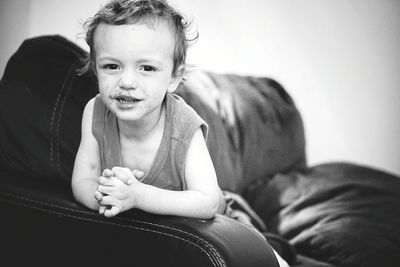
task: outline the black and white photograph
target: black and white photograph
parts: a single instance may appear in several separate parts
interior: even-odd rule
[[[400,0],[248,0],[0,0],[0,192],[0,266],[45,266],[278,267],[398,267],[400,261]]]

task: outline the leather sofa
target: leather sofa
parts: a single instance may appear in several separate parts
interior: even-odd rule
[[[86,52],[61,36],[40,36],[25,40],[8,62],[0,84],[0,209],[2,213],[0,222],[1,260],[3,266],[175,266],[278,266],[270,246],[259,232],[234,220],[221,216],[206,220],[149,214],[139,210],[130,210],[112,218],[107,218],[78,204],[72,197],[70,181],[75,154],[79,144],[82,111],[87,101],[97,93],[96,79],[89,74],[80,76],[77,71]],[[290,266],[400,266],[400,180],[397,176],[365,166],[346,163],[329,163],[317,166],[307,167],[304,132],[301,117],[292,99],[279,83],[266,77],[252,77],[199,71],[190,75],[178,92],[209,124],[210,130],[207,144],[222,188],[242,195],[259,215],[270,231],[288,241],[297,250],[297,258]]]

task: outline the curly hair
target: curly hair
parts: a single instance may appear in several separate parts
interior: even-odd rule
[[[113,25],[119,25],[132,24],[143,21],[147,23],[151,24],[158,20],[164,20],[170,23],[174,32],[174,37],[175,41],[173,59],[173,74],[176,75],[179,66],[185,66],[186,56],[188,45],[190,41],[195,41],[198,37],[197,31],[194,38],[188,38],[187,33],[192,23],[187,20],[177,11],[173,8],[164,0],[112,0],[98,11],[94,16],[90,18],[84,23],[84,27],[86,34],[85,40],[91,50],[85,59],[84,57],[84,65],[80,70],[81,75],[91,70],[96,74],[96,63],[95,65],[96,52],[94,48],[94,37],[97,27],[102,23]]]

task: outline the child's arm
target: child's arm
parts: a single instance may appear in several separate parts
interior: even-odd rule
[[[92,132],[92,118],[94,103],[94,98],[87,103],[87,104],[84,110],[82,120],[82,132],[80,145],[75,160],[71,184],[73,193],[76,200],[91,209],[99,209],[98,201],[94,198],[94,194],[98,186],[97,180],[101,172],[98,144]]]
[[[123,211],[133,208],[137,208],[151,213],[182,216],[207,219],[214,217],[219,208],[221,196],[221,192],[218,185],[216,175],[202,132],[199,128],[195,133],[187,152],[185,172],[185,176],[187,187],[187,191],[174,191],[162,189],[139,182],[129,170],[125,168],[119,168],[114,171],[117,177],[123,176],[132,178],[132,183],[128,185],[124,183],[114,176],[109,179],[99,178],[100,185],[98,189],[102,194],[107,194],[100,200],[101,205],[109,205],[114,206]],[[106,210],[104,215],[109,216],[117,215],[111,210]]]

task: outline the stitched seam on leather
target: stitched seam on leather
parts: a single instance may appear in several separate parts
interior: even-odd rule
[[[56,167],[58,171],[61,171],[60,166],[60,150],[59,133],[61,121],[62,116],[66,101],[71,90],[71,85],[76,77],[74,75],[70,75],[73,69],[77,69],[76,68],[77,63],[75,61],[71,66],[69,70],[65,81],[63,84],[63,91],[65,87],[66,88],[65,93],[62,100],[58,118],[56,125],[56,131],[55,136],[56,144],[55,142],[56,148]]]
[[[54,163],[54,159],[53,142],[53,134],[52,134],[54,126],[54,121],[56,114],[56,112],[59,100],[63,86],[62,86],[60,91],[58,93],[51,117],[50,124],[50,158],[50,162],[53,167]],[[64,82],[65,84],[65,81]]]
[[[108,222],[92,219],[81,217],[74,215],[67,214],[60,212],[48,210],[38,207],[27,204],[21,203],[16,203],[16,204],[50,213],[83,220],[112,225],[135,229],[143,231],[151,232],[172,237],[190,243],[205,253],[214,266],[222,266],[226,266],[225,261],[211,244],[205,240],[191,233],[172,227],[133,219],[121,218],[126,220],[145,224],[178,232],[185,234],[191,237],[204,243],[211,251],[208,253],[204,248],[193,242],[187,239],[163,232],[155,230],[148,229],[141,227],[122,224],[118,223]],[[16,195],[3,192],[0,192],[0,194],[7,195],[19,199],[47,206],[58,208],[64,210],[77,212],[94,216],[94,214],[89,212],[68,208],[44,202],[23,197]],[[218,263],[222,264],[223,265],[218,265]],[[211,253],[213,257],[209,255]]]
[[[53,137],[53,131],[55,122],[55,118],[57,115],[57,107],[59,106],[59,102],[62,94],[66,85],[71,72],[75,64],[72,64],[69,68],[66,77],[63,82],[62,86],[57,95],[56,101],[54,105],[50,123],[50,161],[52,166],[54,166],[54,153],[58,153],[58,147],[55,148],[57,149],[54,149],[54,143],[57,143],[57,133],[55,133],[55,137]],[[58,166],[56,166],[56,167],[58,171]],[[53,151],[56,150],[56,152]]]
[[[94,215],[93,214],[92,212],[83,211],[65,207],[41,201],[35,200],[17,195],[12,194],[4,192],[0,192],[1,194],[10,196],[15,198],[20,199],[31,202],[44,205],[61,209],[90,215]],[[187,234],[192,236],[195,238],[202,240],[202,239],[188,232],[175,228],[168,226],[153,223],[144,221],[136,220],[138,219],[118,218],[121,219],[137,222],[146,224],[154,226],[162,227],[168,229],[173,230]],[[212,245],[207,242],[208,241],[203,240],[203,242],[212,247]]]

